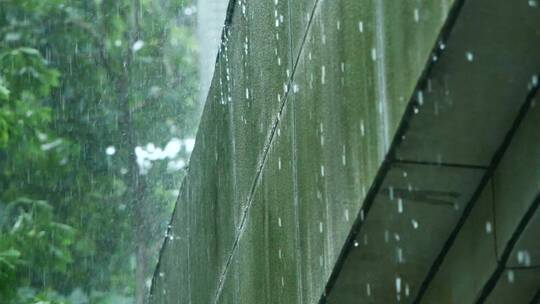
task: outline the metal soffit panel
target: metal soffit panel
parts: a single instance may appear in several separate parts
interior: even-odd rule
[[[465,206],[471,198],[475,189],[485,170],[428,165],[394,164],[388,174],[371,210],[354,242],[354,247],[346,261],[341,275],[336,284],[335,293],[330,294],[329,303],[354,303],[360,299],[366,303],[391,303],[399,299],[405,301],[411,298],[422,282],[426,273],[444,244],[445,239],[459,219]],[[387,292],[396,290],[401,292]]]
[[[321,299],[321,303],[387,303],[392,302],[419,303],[436,274],[476,201],[493,176],[496,168],[530,106],[538,86],[540,38],[540,9],[531,8],[527,3],[482,0],[457,2],[427,65],[425,74],[420,80],[392,146],[360,212]],[[499,274],[481,303],[494,291],[504,287]],[[518,244],[535,240],[529,238],[526,230]],[[529,229],[533,229],[538,221],[533,219]]]

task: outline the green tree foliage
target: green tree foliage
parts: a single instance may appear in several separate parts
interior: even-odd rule
[[[103,0],[81,1],[55,0],[0,0],[0,303],[118,303],[134,301],[142,304],[156,256],[183,172],[181,168],[190,153],[184,139],[192,137],[198,117],[197,66],[193,13],[190,0]]]

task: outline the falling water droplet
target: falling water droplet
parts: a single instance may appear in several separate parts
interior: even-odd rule
[[[493,226],[492,228],[492,223],[489,221],[487,221],[485,227],[486,232],[487,234],[491,234],[492,232]]]
[[[371,53],[371,57],[373,61],[376,61],[377,59],[377,50],[374,48],[372,48]]]
[[[133,52],[136,52],[140,50],[144,47],[145,44],[144,41],[140,40],[138,40],[133,44],[132,48]]]
[[[414,20],[417,24],[419,22],[420,18],[419,10],[417,9],[415,9],[414,12]]]
[[[530,266],[531,262],[531,258],[529,252],[525,250],[520,250],[519,252],[518,250],[517,259],[519,264],[527,267]]]
[[[358,25],[359,32],[363,33],[364,30],[363,23],[364,22],[360,21],[359,20]]]
[[[512,270],[508,270],[507,272],[507,276],[508,282],[512,284],[513,282],[514,284],[515,278],[514,271]]]
[[[446,46],[446,44],[445,43],[441,41],[440,43],[439,41],[439,49],[441,50],[445,50]]]
[[[110,146],[106,148],[106,154],[110,156],[114,155],[116,152],[116,148],[114,146]]]

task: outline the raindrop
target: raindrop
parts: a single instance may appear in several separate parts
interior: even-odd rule
[[[485,227],[486,232],[487,234],[491,234],[492,232],[493,226],[492,228],[492,223],[489,221],[487,221]]]
[[[361,20],[359,23],[358,21],[358,26],[359,32],[363,33],[364,30],[363,23]]]
[[[398,294],[401,293],[401,284],[402,282],[400,277],[396,277],[395,282],[396,291]]]
[[[106,152],[107,155],[111,156],[115,154],[116,152],[116,148],[114,146],[111,146],[107,147],[105,152]]]
[[[358,241],[354,241],[354,247],[358,247],[359,245]]]
[[[417,24],[418,23],[420,19],[419,11],[420,10],[416,9],[414,11],[414,20]]]
[[[507,278],[509,283],[514,283],[515,279],[514,271],[512,270],[508,270],[507,273]]]
[[[413,220],[412,218],[411,223],[414,229],[418,229],[419,225],[418,220],[417,222],[414,218]]]
[[[405,293],[406,297],[409,297],[410,293],[410,288],[408,283],[406,283],[405,286]]]
[[[133,52],[136,52],[140,50],[144,47],[145,44],[144,41],[140,40],[138,40],[133,44],[132,48]]]
[[[366,286],[366,292],[367,296],[371,296],[371,287],[370,283],[367,283]]]
[[[398,264],[402,264],[403,262],[403,252],[402,248],[398,247],[397,248],[396,252],[397,256],[397,260]]]
[[[186,9],[185,7],[184,14],[187,16],[191,16],[196,10],[192,7],[187,7]]]
[[[343,145],[342,158],[342,165],[345,166],[346,166],[346,149],[345,145]]]
[[[531,83],[533,87],[537,87],[539,84],[539,75],[533,75],[532,78]]]
[[[466,52],[466,59],[470,62],[472,62],[474,59],[474,55],[473,53],[469,51],[470,52]]]
[[[446,46],[446,44],[445,43],[441,41],[440,43],[439,41],[439,49],[441,50],[445,50]]]
[[[528,3],[528,4],[530,7],[534,7],[534,8],[538,7],[538,1],[536,0],[529,0]]]
[[[525,250],[520,250],[519,252],[518,250],[517,257],[518,263],[527,267],[530,266],[531,262],[531,258],[529,252]]]
[[[399,197],[397,202],[398,208],[398,213],[401,213],[399,214],[403,213],[403,200],[400,198]]]

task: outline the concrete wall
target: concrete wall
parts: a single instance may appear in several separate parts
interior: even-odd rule
[[[445,76],[454,62],[469,62],[470,56],[464,42],[454,44],[456,57],[447,56],[448,63],[438,58],[446,47],[444,39],[451,33],[463,6],[463,1],[439,0],[381,1],[377,0],[238,0],[232,2],[218,60],[189,168],[167,236],[152,287],[151,303],[315,303],[320,302],[347,303],[357,301],[359,289],[368,303],[389,303],[385,299],[412,301],[441,251],[447,253],[446,244],[468,214],[470,199],[483,176],[484,164],[466,163],[468,171],[446,170],[441,160],[452,160],[459,148],[445,154],[447,141],[436,141],[450,132],[432,115],[439,112],[436,102],[428,102],[430,111],[423,111],[424,100],[437,100],[445,91]],[[400,238],[379,224],[399,228],[419,217],[397,217],[383,207],[400,200],[393,196],[395,189],[408,189],[406,180],[400,188],[398,178],[407,177],[408,173],[424,183],[423,196],[444,193],[443,203],[463,208],[447,216],[436,209],[416,209],[427,220],[419,224],[434,223],[437,234],[430,235],[429,230],[410,239],[410,257],[418,257],[418,265],[412,263],[398,271],[414,273],[415,287],[405,295],[405,284],[394,291],[398,267],[383,259],[386,247],[370,247],[367,257],[350,253],[363,239],[365,229],[381,232],[381,238]],[[501,143],[505,128],[510,128],[523,100],[514,107],[499,109],[509,115],[492,122],[503,130],[485,139],[485,147],[475,157],[491,158]],[[438,164],[427,171],[402,168],[412,161]],[[440,89],[431,91],[430,74],[441,72]],[[366,287],[379,289],[387,298],[374,298]],[[529,80],[536,61],[519,76]],[[446,117],[451,122],[454,114],[468,112],[458,107]],[[413,250],[417,243],[431,250],[427,253]],[[463,133],[471,129],[471,121],[464,119]],[[375,277],[366,277],[362,269],[371,270]],[[388,200],[375,200],[382,193],[386,194]],[[519,78],[515,86],[527,87]],[[393,170],[398,160],[405,164]],[[431,66],[439,61],[439,71]],[[526,29],[537,25],[532,20]],[[399,202],[391,207],[399,211]],[[373,224],[362,226],[370,218]],[[356,270],[348,273],[343,266]],[[434,133],[417,133],[425,129]],[[378,267],[386,272],[372,271]],[[458,192],[460,199],[452,200]]]

